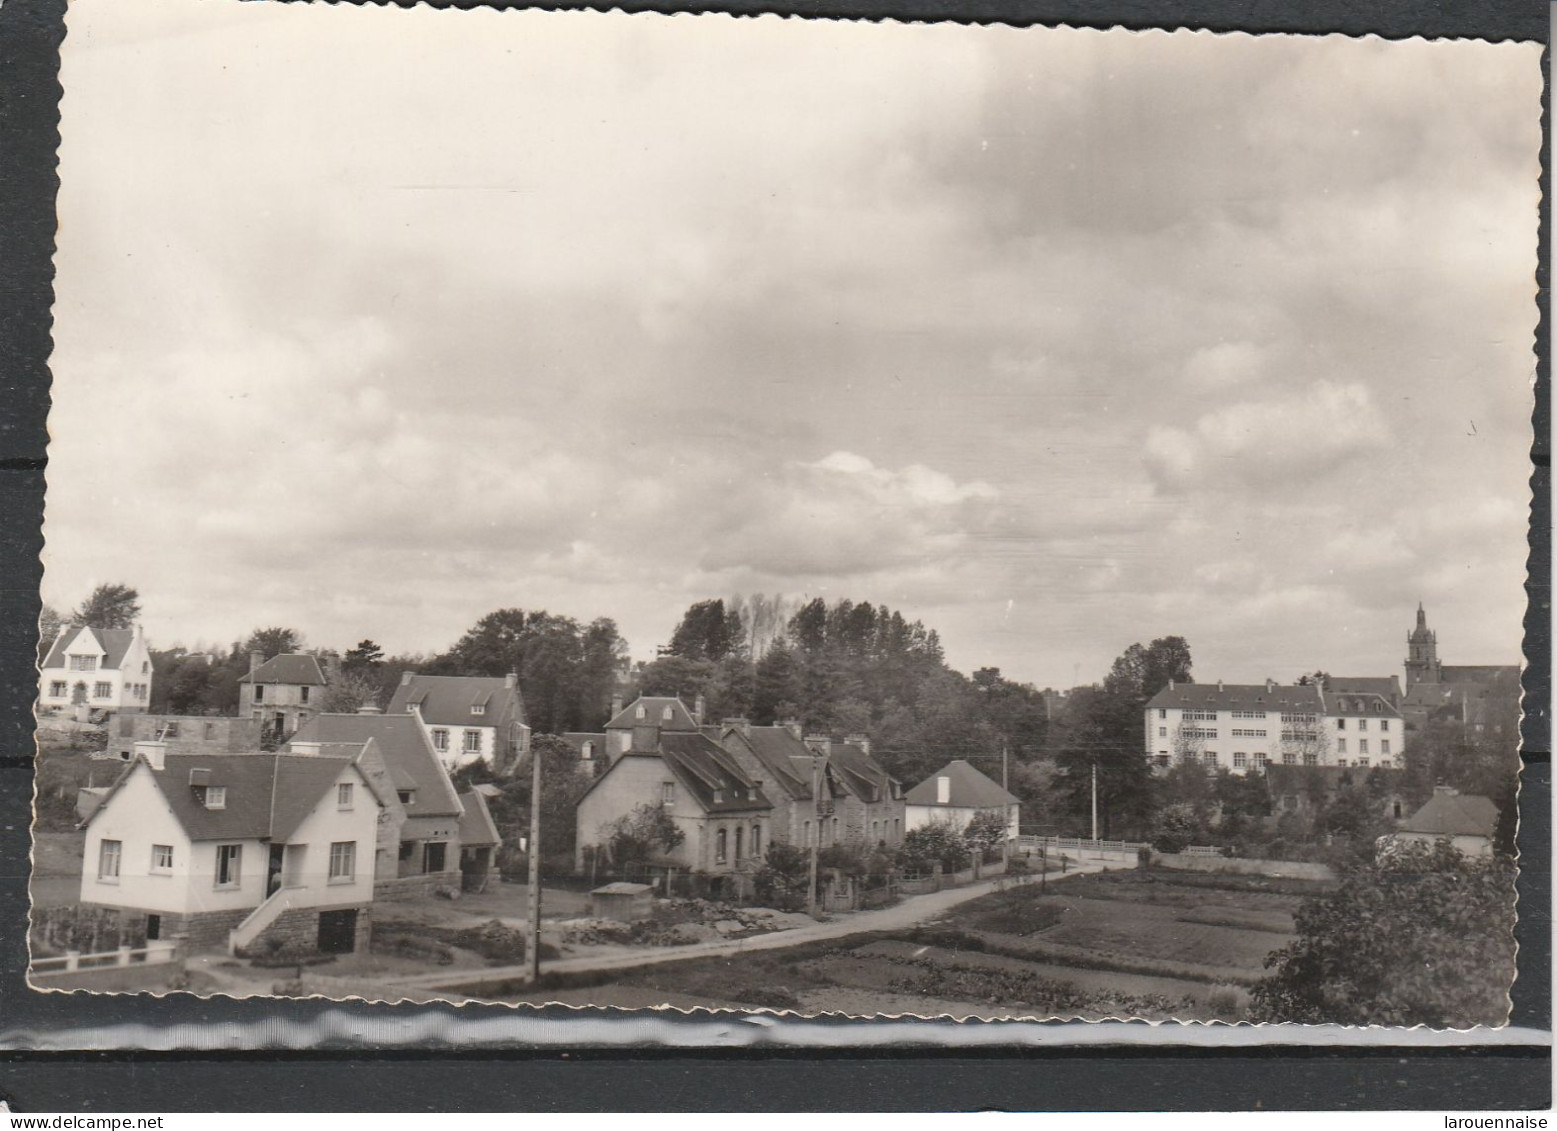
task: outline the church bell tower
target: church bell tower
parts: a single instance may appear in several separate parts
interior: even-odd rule
[[[1424,608],[1419,601],[1415,629],[1408,634],[1408,656],[1405,662],[1406,680],[1406,691],[1418,683],[1436,683],[1440,681],[1441,669],[1436,646],[1436,633],[1428,628]]]

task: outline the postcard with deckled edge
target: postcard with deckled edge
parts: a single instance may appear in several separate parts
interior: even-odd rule
[[[1539,44],[608,13],[78,0],[66,37],[28,980],[37,991],[507,1003],[889,1017],[1145,1019],[1493,1030],[1509,1020],[1542,77]]]

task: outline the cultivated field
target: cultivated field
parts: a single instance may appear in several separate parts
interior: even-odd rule
[[[1314,882],[1160,871],[1118,871],[1071,879],[1042,892],[1036,884],[1022,885],[960,905],[947,918],[905,931],[871,933],[788,948],[672,963],[502,993],[502,1000],[639,1007],[657,995],[663,1003],[876,1015],[1015,1017],[1125,1017],[1241,1020],[1246,1013],[1249,985],[1264,975],[1264,957],[1292,939],[1294,913],[1305,897],[1325,889]]]

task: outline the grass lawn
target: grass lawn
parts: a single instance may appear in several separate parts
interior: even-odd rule
[[[78,902],[80,894],[81,863],[84,846],[84,832],[51,832],[34,830],[33,851],[33,868],[29,889],[33,905],[40,907],[55,907]]]

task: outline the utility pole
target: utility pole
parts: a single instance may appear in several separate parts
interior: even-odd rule
[[[1002,746],[1002,788],[1009,793],[1009,769],[1008,760],[1009,747],[1008,742],[1003,741]]]
[[[818,849],[820,838],[822,814],[821,789],[822,779],[822,755],[813,752],[812,783],[813,807],[813,837],[809,846],[808,889],[808,913],[813,919],[817,917]]]
[[[538,981],[540,970],[540,920],[541,906],[540,883],[540,823],[542,778],[540,752],[532,746],[530,751],[532,760],[531,805],[528,851],[528,907],[529,935],[527,953],[528,981],[533,984]]]
[[[1094,842],[1098,840],[1097,780],[1097,764],[1094,759],[1091,766],[1091,820],[1092,838]]]

